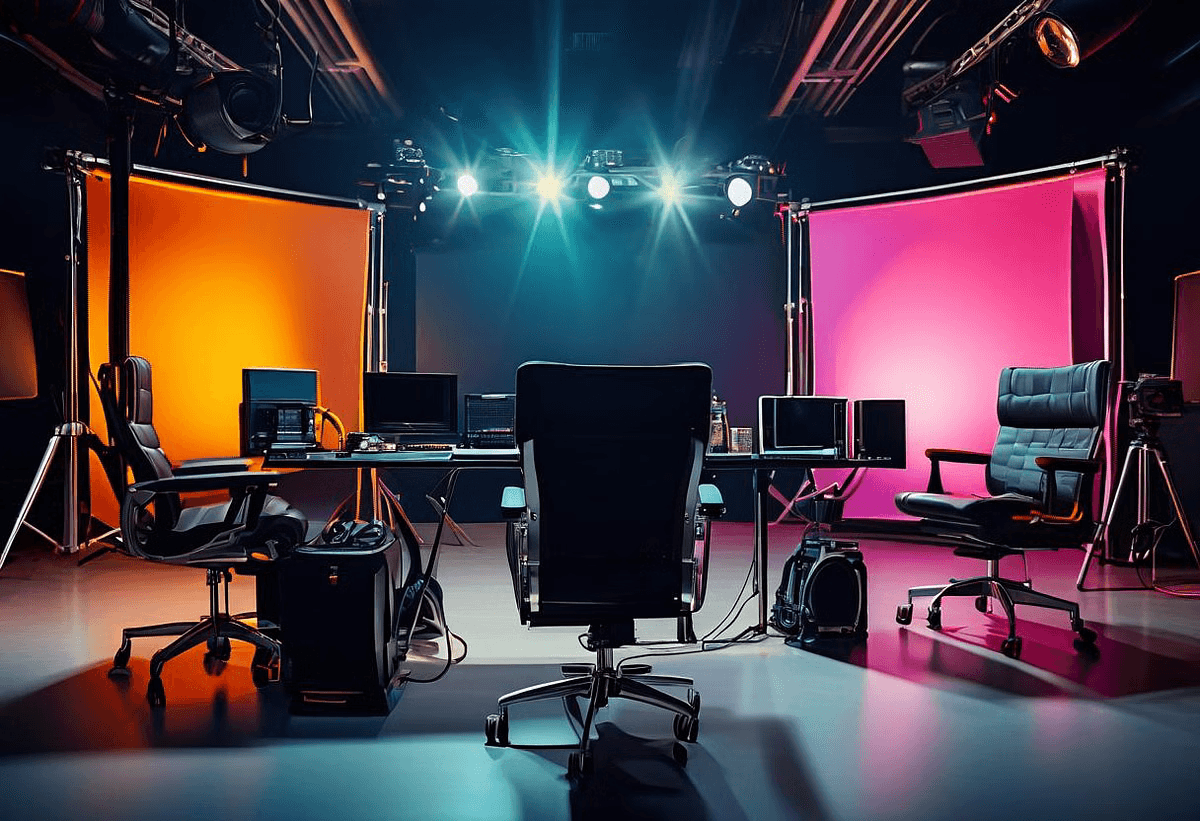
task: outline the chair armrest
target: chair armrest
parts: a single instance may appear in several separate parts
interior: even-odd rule
[[[140,482],[130,486],[130,491],[147,491],[153,493],[180,493],[224,489],[232,490],[259,487],[265,488],[276,483],[282,474],[271,471],[246,471],[236,472],[209,473],[165,478]]]
[[[518,519],[526,510],[525,494],[523,488],[512,486],[507,486],[502,490],[501,509],[502,515],[504,519]]]
[[[187,459],[174,468],[172,472],[175,476],[192,475],[207,473],[224,473],[244,471],[248,471],[251,465],[251,460],[236,458]]]
[[[925,455],[930,461],[930,473],[926,493],[945,493],[940,472],[940,462],[987,465],[991,458],[991,454],[986,453],[953,449],[930,448],[925,451]]]
[[[1075,472],[1085,475],[1090,475],[1096,473],[1103,467],[1099,460],[1048,456],[1035,457],[1035,464],[1048,473],[1063,471]]]
[[[701,516],[711,519],[720,518],[725,514],[726,509],[722,494],[716,486],[711,484],[700,484],[698,488],[699,496],[699,512]]]
[[[1097,473],[1102,467],[1100,460],[1047,456],[1035,457],[1035,464],[1043,470],[1046,476],[1042,504],[1043,512],[1041,516],[1043,520],[1059,522],[1078,522],[1085,508],[1090,508],[1092,496],[1090,486],[1085,484],[1080,491],[1077,503],[1071,513],[1065,517],[1053,514],[1053,503],[1057,495],[1057,482],[1056,475],[1059,471],[1079,473],[1082,482]]]

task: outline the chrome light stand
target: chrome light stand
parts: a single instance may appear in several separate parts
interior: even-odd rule
[[[46,163],[47,170],[64,170],[67,179],[69,214],[69,275],[66,350],[66,382],[64,394],[64,421],[55,429],[0,557],[0,569],[23,525],[55,546],[55,552],[73,554],[88,542],[86,536],[81,543],[80,528],[81,505],[80,492],[81,453],[86,453],[85,448],[99,443],[94,434],[80,419],[80,333],[79,320],[80,298],[79,278],[80,274],[79,251],[83,241],[83,177],[78,166],[80,155],[68,151],[59,168],[56,163]],[[29,514],[42,488],[60,446],[65,447],[66,459],[64,482],[62,542],[57,541],[28,521]]]

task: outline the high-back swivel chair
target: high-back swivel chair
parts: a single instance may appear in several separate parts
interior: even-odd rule
[[[710,519],[724,512],[718,489],[699,483],[707,440],[711,397],[711,370],[707,365],[593,366],[537,362],[522,364],[516,375],[516,440],[520,453],[523,487],[506,488],[501,506],[508,518],[509,563],[521,622],[532,626],[586,626],[585,645],[595,653],[595,664],[563,665],[564,679],[512,692],[498,699],[498,712],[487,719],[488,744],[508,745],[508,709],[512,704],[547,699],[589,699],[579,747],[569,758],[569,774],[576,778],[591,769],[589,737],[597,710],[618,696],[673,711],[675,736],[682,741],[696,740],[700,701],[690,678],[652,675],[649,665],[614,665],[613,648],[635,644],[635,619],[675,619],[680,641],[695,641],[690,618],[703,602]],[[672,696],[654,685],[686,686],[687,698]]]
[[[231,638],[255,645],[254,672],[256,677],[275,675],[280,654],[279,642],[264,630],[274,626],[259,612],[257,626],[246,622],[256,613],[228,614],[228,587],[234,568],[240,573],[258,574],[306,538],[308,521],[298,509],[266,491],[279,479],[276,473],[249,470],[246,460],[191,460],[174,469],[160,445],[153,423],[153,399],[150,362],[140,356],[128,356],[115,368],[107,364],[100,369],[100,393],[110,434],[134,481],[121,494],[120,549],[134,557],[161,563],[205,568],[210,602],[209,616],[198,621],[125,628],[110,676],[128,676],[132,637],[175,636],[179,637],[151,657],[147,699],[155,706],[165,705],[165,694],[160,675],[165,662],[204,642],[210,659],[220,662],[229,658]],[[229,499],[220,503],[185,506],[183,494],[228,490]],[[259,586],[260,600],[269,593],[269,584]],[[222,610],[218,587],[223,583],[225,596]]]
[[[1080,546],[1092,542],[1096,529],[1092,506],[1094,477],[1103,465],[1097,459],[1108,409],[1110,362],[1097,361],[1076,365],[1048,368],[1005,368],[1000,375],[997,408],[999,431],[991,454],[941,449],[926,450],[932,466],[926,492],[900,492],[894,500],[901,512],[920,517],[923,529],[935,542],[953,545],[955,554],[987,561],[986,574],[945,584],[910,588],[907,603],[899,606],[896,620],[903,625],[911,623],[913,597],[934,596],[927,615],[930,628],[941,629],[941,602],[947,596],[974,596],[976,608],[986,613],[990,599],[999,602],[1007,616],[1009,630],[1001,651],[1014,658],[1020,655],[1021,640],[1016,632],[1015,603],[1067,611],[1079,650],[1092,646],[1097,636],[1081,619],[1078,604],[1034,590],[1027,574],[1023,582],[1000,577],[999,562],[1005,556],[1022,556],[1028,551]],[[939,472],[942,461],[985,465],[988,497],[945,493]]]

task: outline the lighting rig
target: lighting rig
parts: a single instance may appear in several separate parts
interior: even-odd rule
[[[788,195],[781,184],[784,171],[763,155],[747,155],[737,160],[698,171],[656,163],[641,155],[618,148],[594,149],[587,152],[575,168],[565,174],[538,165],[527,155],[505,148],[490,152],[477,168],[450,172],[460,196],[467,197],[483,194],[515,194],[547,202],[572,201],[595,211],[655,207],[681,207],[686,203],[714,201],[724,202],[723,211],[734,216],[757,203],[769,203],[771,209]]]
[[[985,83],[980,75],[981,64],[990,57],[1000,66],[1000,48],[1020,35],[1042,59],[1056,68],[1071,69],[1124,32],[1147,8],[1152,0],[1022,0],[984,35],[952,61],[911,61],[903,66],[907,84],[901,95],[905,108],[917,116],[917,133],[907,140],[921,146],[933,168],[946,168],[984,165],[981,144],[996,119],[996,103],[1012,103],[1019,93],[1001,81],[997,67]]]
[[[4,39],[23,48],[79,88],[111,105],[120,97],[122,105],[146,104],[157,107],[171,116],[188,142],[199,150],[211,149],[225,153],[245,155],[259,150],[272,139],[280,119],[282,77],[278,60],[273,67],[248,70],[187,30],[181,23],[182,0],[157,5],[149,0],[8,0],[0,10],[0,18],[7,28]],[[272,47],[278,56],[278,39],[270,29],[264,32]]]

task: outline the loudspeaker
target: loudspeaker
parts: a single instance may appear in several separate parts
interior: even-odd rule
[[[906,468],[906,428],[905,401],[901,399],[866,399],[854,401],[852,406],[853,444],[852,457],[886,460],[886,467],[902,469]]]

